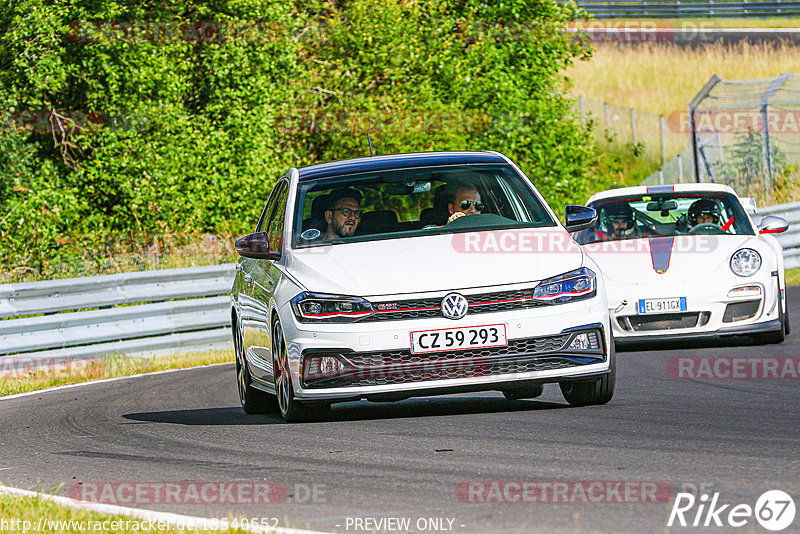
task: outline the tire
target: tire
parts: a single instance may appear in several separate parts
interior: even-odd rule
[[[582,381],[568,381],[560,382],[560,388],[565,399],[572,406],[602,405],[608,403],[613,397],[615,389],[615,377],[616,373],[615,354],[615,344],[612,336],[609,354],[609,372],[601,377]]]
[[[759,334],[757,338],[758,341],[763,344],[778,344],[783,342],[787,333],[788,319],[788,305],[787,308],[787,313],[784,313],[780,299],[778,300],[779,316],[781,327],[778,331]]]
[[[784,332],[785,336],[790,334],[790,323],[789,316],[788,301],[788,297],[785,302],[786,308],[784,312]]]
[[[536,384],[513,389],[503,390],[502,392],[506,399],[511,400],[530,399],[538,397],[543,394],[544,384]]]
[[[240,322],[234,318],[233,327],[234,352],[235,352],[237,380],[237,386],[240,402],[245,413],[250,414],[261,414],[275,411],[276,407],[276,401],[275,397],[257,389],[252,386],[252,376],[249,371],[244,353],[243,344],[243,336]]]
[[[273,374],[277,398],[278,410],[283,418],[289,423],[319,420],[330,412],[330,403],[302,403],[294,399],[294,392],[288,362],[288,355],[282,328],[280,321],[276,319],[273,325]]]

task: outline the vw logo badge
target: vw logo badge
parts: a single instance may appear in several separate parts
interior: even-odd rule
[[[469,305],[465,297],[457,293],[451,293],[444,297],[441,303],[441,309],[444,317],[455,320],[463,318],[467,314]]]

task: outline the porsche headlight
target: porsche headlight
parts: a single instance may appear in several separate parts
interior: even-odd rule
[[[371,303],[364,299],[355,297],[310,293],[302,293],[291,299],[291,304],[296,317],[302,322],[353,322],[370,315],[374,313]]]
[[[760,254],[755,250],[748,248],[737,250],[732,256],[730,262],[731,269],[736,275],[744,277],[753,275],[761,268],[762,260]]]
[[[582,268],[545,280],[539,283],[533,291],[533,296],[534,300],[542,301],[554,304],[564,303],[593,297],[596,293],[596,276],[594,272],[587,268],[583,267]]]

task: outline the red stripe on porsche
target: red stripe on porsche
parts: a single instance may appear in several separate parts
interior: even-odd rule
[[[672,237],[658,237],[656,238],[649,238],[650,251],[653,268],[657,273],[662,274],[668,270],[670,264],[672,247],[674,241]]]

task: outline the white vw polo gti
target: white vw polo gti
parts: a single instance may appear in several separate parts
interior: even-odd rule
[[[559,383],[564,396],[571,405],[605,404],[613,397],[615,381],[614,346],[610,333],[604,283],[597,267],[568,234],[594,223],[595,211],[581,206],[566,207],[566,229],[521,170],[503,155],[492,152],[454,152],[381,156],[289,169],[276,183],[253,233],[236,240],[240,259],[232,292],[232,316],[239,395],[245,412],[256,413],[274,409],[289,421],[324,417],[332,403],[363,399],[383,401],[419,396],[490,390],[502,391],[509,400],[540,396],[544,383]]]

